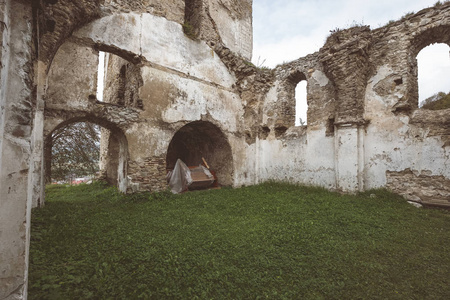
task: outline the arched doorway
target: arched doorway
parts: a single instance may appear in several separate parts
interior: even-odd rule
[[[166,158],[166,166],[168,170],[173,169],[178,159],[181,159],[187,166],[197,166],[202,164],[202,157],[206,160],[211,169],[215,172],[220,185],[230,186],[233,182],[233,158],[231,148],[226,137],[220,128],[210,122],[202,121],[195,121],[184,126],[176,132],[169,145]]]
[[[66,121],[62,122],[51,131],[45,138],[45,151],[44,155],[46,174],[46,178],[51,178],[52,154],[52,148],[54,143],[54,139],[58,137],[54,134],[61,132],[61,130],[74,124],[87,123],[91,123],[97,125],[101,128],[98,133],[99,135],[99,155],[98,160],[100,173],[107,182],[117,187],[122,192],[126,192],[128,186],[127,179],[128,157],[128,145],[126,137],[120,128],[108,121],[90,116],[72,118]],[[74,153],[73,155],[78,155]]]

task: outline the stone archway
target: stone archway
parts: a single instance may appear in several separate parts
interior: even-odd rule
[[[104,173],[105,179],[111,184],[118,187],[120,191],[126,193],[128,186],[127,178],[128,166],[128,144],[126,136],[121,129],[109,121],[103,119],[90,116],[84,116],[82,117],[75,117],[62,122],[58,125],[46,136],[45,141],[44,161],[47,169],[51,153],[52,137],[52,133],[56,130],[74,123],[87,122],[93,123],[100,126],[102,129],[102,136],[100,148],[100,171]]]
[[[233,184],[233,159],[231,147],[224,133],[215,125],[209,122],[203,121],[196,121],[186,125],[177,131],[170,142],[167,153],[166,162],[167,169],[173,169],[178,158],[181,159],[189,166],[196,166],[202,163],[202,158],[205,158],[211,169],[216,172],[219,184],[228,186]]]

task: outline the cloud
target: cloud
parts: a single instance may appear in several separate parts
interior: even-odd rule
[[[398,20],[406,13],[419,10],[434,4],[435,0],[367,0],[363,1],[357,0],[343,0],[339,1],[325,0],[286,0],[282,1],[256,0],[253,3],[254,51],[253,62],[259,58],[266,60],[266,65],[272,67],[285,61],[290,61],[319,50],[323,45],[331,30],[337,28],[347,28],[355,24],[370,25],[372,29],[382,26],[392,20]]]

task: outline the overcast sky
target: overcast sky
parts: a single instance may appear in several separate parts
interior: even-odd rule
[[[386,24],[391,20],[398,20],[408,12],[417,12],[426,7],[433,6],[437,0],[290,0],[253,0],[253,22],[254,40],[253,61],[256,66],[264,65],[272,68],[279,64],[297,59],[317,51],[322,47],[331,30],[337,28],[347,28],[355,24],[370,25],[372,30]],[[421,101],[439,91],[450,92],[450,61],[449,48],[446,44],[442,47],[436,46],[424,49],[419,55],[419,92]]]

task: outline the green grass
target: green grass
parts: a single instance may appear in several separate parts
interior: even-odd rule
[[[296,299],[450,299],[450,215],[449,211],[416,209],[399,197],[382,190],[351,196],[328,192],[322,189],[275,183],[267,183],[251,187],[194,192],[181,195],[163,193],[154,195],[144,194],[122,196],[113,189],[100,184],[71,187],[54,186],[47,189],[47,206],[33,211],[29,290],[29,299]]]

